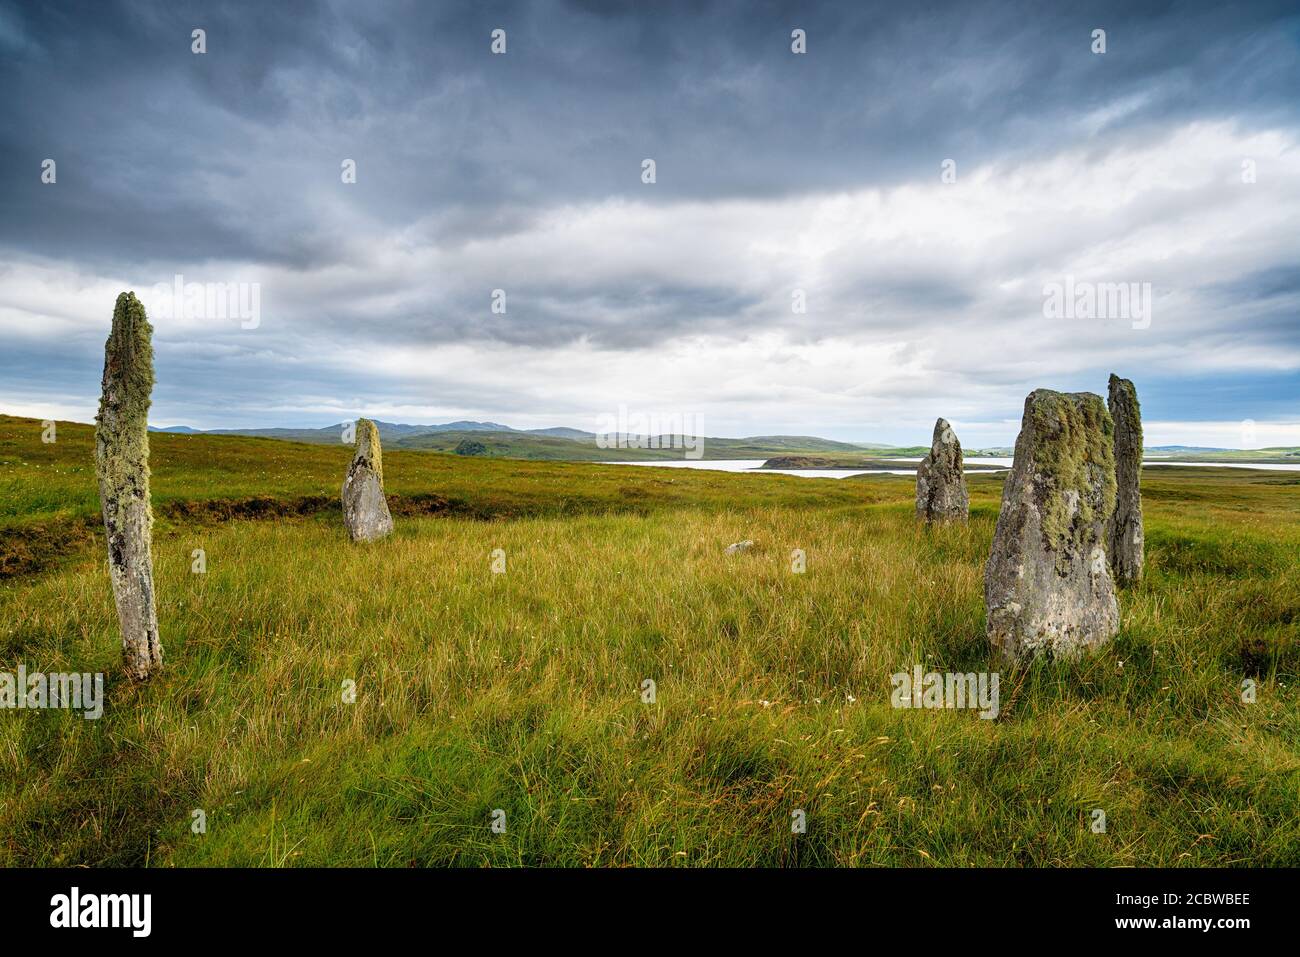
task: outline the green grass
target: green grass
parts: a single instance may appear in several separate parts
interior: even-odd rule
[[[1287,475],[1229,469],[1149,470],[1144,478],[1149,566],[1144,584],[1122,594],[1123,632],[1087,661],[1002,672],[1001,717],[890,708],[890,675],[918,663],[938,672],[994,670],[983,636],[982,573],[997,512],[1000,478],[971,475],[972,522],[966,527],[917,527],[909,477],[845,481],[494,460],[384,450],[387,485],[399,502],[445,501],[438,514],[398,514],[396,535],[371,547],[349,546],[336,510],[309,497],[337,498],[349,450],[246,438],[152,436],[159,525],[154,548],[165,672],[142,687],[121,677],[115,614],[93,517],[97,506],[85,426],[61,425],[56,445],[41,446],[39,422],[0,418],[0,491],[10,543],[80,527],[38,570],[24,565],[0,582],[0,670],[103,671],[109,676],[104,718],[93,722],[61,712],[0,712],[0,864],[13,865],[1072,865],[1294,865],[1300,862],[1300,567],[1300,484]],[[249,519],[249,501],[309,502],[299,513]],[[1240,702],[1242,679],[1258,681],[1258,703]],[[207,552],[207,574],[190,573],[192,549]],[[807,834],[791,834],[792,810],[807,811]],[[1107,833],[1091,833],[1091,809],[1106,810]],[[207,812],[207,834],[191,833],[191,810]],[[793,548],[807,552],[807,573],[789,571]],[[658,683],[655,704],[640,701],[643,678]],[[753,538],[752,551],[726,557],[726,544]],[[489,570],[495,548],[507,553],[505,575]],[[489,829],[496,808],[506,811],[506,833]],[[356,703],[341,700],[346,680],[356,681]]]

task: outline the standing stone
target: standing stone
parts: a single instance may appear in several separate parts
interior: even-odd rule
[[[916,501],[917,516],[929,522],[967,521],[969,508],[968,492],[963,473],[963,457],[960,443],[949,423],[940,417],[935,424],[930,452],[921,462],[917,470]]]
[[[373,541],[391,534],[393,524],[383,488],[382,455],[378,429],[372,421],[358,418],[356,430],[356,451],[348,470],[342,490],[344,521],[352,541]]]
[[[125,670],[132,679],[145,680],[162,666],[162,649],[158,633],[151,552],[152,515],[149,483],[147,418],[154,381],[150,325],[143,306],[133,293],[123,292],[116,300],[110,335],[106,343],[101,399],[97,416],[95,458],[108,549],[109,569],[122,635]]]
[[[1112,420],[1099,396],[1088,393],[1065,394],[1038,389],[1027,396],[1011,472],[1007,479],[985,576],[988,639],[1007,658],[1021,659],[1043,654],[1055,658],[1072,658],[1111,639],[1119,628],[1119,608],[1106,557],[1105,526],[1116,502]]]
[[[1114,449],[1117,487],[1115,509],[1108,526],[1107,548],[1112,572],[1117,583],[1121,585],[1135,584],[1142,578],[1144,558],[1144,536],[1140,484],[1143,450],[1143,437],[1139,402],[1132,382],[1112,374],[1109,379],[1109,410],[1114,422]]]

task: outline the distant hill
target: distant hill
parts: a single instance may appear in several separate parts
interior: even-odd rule
[[[395,430],[402,429],[414,433],[445,431],[492,431],[496,432],[505,431],[517,431],[510,427],[497,423],[461,420],[440,425],[424,426],[419,425],[405,426],[396,426],[389,424],[389,427]]]
[[[494,457],[539,460],[570,461],[604,461],[619,460],[624,456],[622,451],[600,449],[595,442],[595,437],[585,440],[519,431],[498,432],[475,430],[464,432],[433,432],[399,438],[393,444],[393,448],[448,452],[455,452],[465,443],[471,442],[483,450],[474,454]],[[628,454],[626,460],[637,460],[657,457]]]
[[[589,439],[595,440],[596,434],[594,433],[576,429],[561,427],[555,428],[524,430],[531,434],[578,440]]]
[[[883,446],[869,446],[824,439],[807,436],[767,435],[765,436],[755,436],[732,440],[725,439],[711,440],[721,442],[736,442],[755,447],[772,448],[785,448],[805,450],[810,449],[819,449],[829,451],[852,451],[867,448],[883,448]]]
[[[686,458],[686,443],[678,436],[655,436],[651,440],[640,437],[608,436],[604,448],[598,443],[596,434],[573,430],[546,430],[491,432],[435,432],[397,437],[393,443],[396,448],[454,451],[462,441],[471,436],[486,447],[486,455],[513,458],[588,461],[648,461]],[[862,447],[813,437],[789,436],[736,438],[702,438],[702,459],[765,459],[777,454],[820,452],[863,453]]]
[[[589,461],[634,461],[684,458],[685,444],[680,437],[658,436],[646,440],[639,436],[609,435],[602,449],[595,432],[565,427],[520,430],[500,423],[463,420],[431,425],[401,424],[375,420],[382,440],[393,447],[451,452],[469,437],[481,443],[489,456],[534,459]],[[766,435],[740,438],[703,438],[703,458],[766,459],[778,454],[819,453],[861,454],[864,450],[886,455],[910,454],[916,451],[875,443],[849,443],[808,436]],[[206,434],[269,438],[319,444],[337,444],[344,434],[345,422],[321,428],[196,429],[186,426],[157,427],[151,431],[185,434]]]
[[[321,428],[279,428],[198,430],[187,426],[175,426],[164,428],[151,427],[150,431],[187,434],[233,435],[251,437],[263,437],[322,444],[333,444],[339,442],[347,423],[341,423]],[[462,433],[476,431],[503,432],[517,432],[507,425],[492,422],[460,421],[441,424],[423,425],[399,424],[376,420],[381,439],[387,442],[410,436],[446,432]]]

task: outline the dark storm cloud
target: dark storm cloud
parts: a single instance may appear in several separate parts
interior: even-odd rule
[[[1287,4],[1179,5],[1176,18],[1163,5],[1057,9],[1041,4],[481,4],[131,3],[7,4],[2,7],[6,55],[0,69],[9,118],[0,129],[0,177],[6,184],[0,243],[26,252],[114,263],[222,258],[309,266],[344,260],[368,235],[411,226],[434,209],[464,210],[445,238],[509,227],[529,207],[637,194],[640,159],[655,157],[660,177],[651,201],[776,195],[854,188],[912,178],[950,156],[974,165],[1073,137],[1066,120],[1135,93],[1143,102],[1116,122],[1135,131],[1188,115],[1295,115],[1300,76],[1294,35],[1274,30]],[[1107,28],[1110,51],[1105,59],[1076,56],[1098,24]],[[358,184],[345,194],[336,189],[343,158],[358,161]],[[41,190],[39,163],[57,159],[60,190]],[[489,56],[488,35],[498,25],[508,30],[509,55]],[[807,29],[811,55],[789,56],[789,30]],[[192,55],[189,36],[196,25],[207,30],[208,54]]]

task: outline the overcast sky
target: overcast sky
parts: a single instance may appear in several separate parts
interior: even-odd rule
[[[927,443],[936,416],[950,418],[967,447],[1012,442],[1025,395],[1036,387],[1102,392],[1112,371],[1136,381],[1151,444],[1300,445],[1300,18],[1296,4],[794,3],[163,3],[0,3],[0,412],[92,421],[114,297],[131,288],[148,304],[155,330],[154,424],[203,427],[324,426],[361,414],[410,424],[481,418],[521,427],[595,427],[601,415],[691,413],[708,436],[792,433],[901,444]],[[1074,284],[1149,284],[1150,310],[1137,316],[1046,315],[1044,289]],[[255,319],[160,301],[157,287],[176,278],[258,292]],[[793,30],[806,31],[806,54],[791,51]],[[505,30],[505,53],[491,52],[493,30]],[[193,53],[195,28],[205,30],[206,53]],[[643,160],[654,160],[655,183],[643,182]]]

